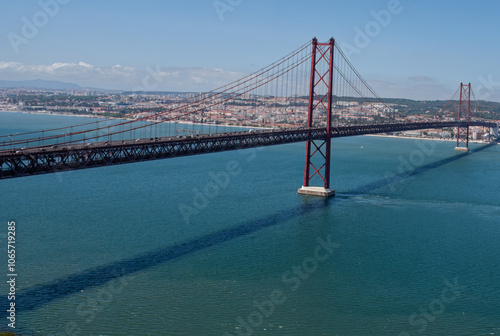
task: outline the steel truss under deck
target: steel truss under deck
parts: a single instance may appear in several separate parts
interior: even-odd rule
[[[253,132],[231,133],[212,135],[201,135],[179,138],[161,138],[111,142],[107,143],[94,143],[59,147],[55,148],[47,147],[34,147],[21,150],[5,150],[0,152],[0,179],[10,178],[65,171],[152,160],[219,152],[283,144],[325,139],[327,135],[326,128],[301,128],[286,130],[270,130]],[[389,124],[331,127],[331,138],[371,134],[449,127],[462,127],[467,126],[465,122],[426,122],[422,123]],[[470,122],[469,126],[498,127],[493,123]]]

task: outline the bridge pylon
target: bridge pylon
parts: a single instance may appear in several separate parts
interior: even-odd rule
[[[455,150],[468,152],[469,150],[468,146],[469,142],[469,138],[470,108],[471,84],[465,84],[461,83],[460,88],[460,97],[458,113],[458,121],[463,123],[457,127],[457,144]]]
[[[313,127],[313,116],[314,112],[326,112],[326,132],[324,140],[316,141],[311,138],[307,141],[306,146],[304,176],[303,186],[298,191],[299,194],[327,197],[334,196],[336,192],[330,188],[331,135],[331,126],[333,99],[333,89],[334,53],[335,41],[332,37],[328,43],[319,43],[315,37],[312,42],[312,57],[310,85],[307,127],[309,128]],[[323,186],[311,186],[310,184],[312,177],[319,177],[322,182]]]

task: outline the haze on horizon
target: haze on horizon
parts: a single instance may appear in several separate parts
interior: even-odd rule
[[[500,24],[496,18],[500,4],[495,2],[458,2],[447,0],[436,3],[429,0],[339,1],[314,0],[293,2],[278,0],[271,3],[260,0],[200,0],[180,2],[153,0],[138,2],[129,0],[121,1],[32,0],[20,2],[4,2],[0,14],[0,80],[18,81],[40,79],[74,83],[84,87],[125,90],[170,91],[208,91],[267,66],[316,36],[322,42],[334,37],[362,75],[381,97],[426,100],[449,100],[461,82],[471,82],[477,99],[500,101],[500,74],[495,62],[499,52],[498,33]]]

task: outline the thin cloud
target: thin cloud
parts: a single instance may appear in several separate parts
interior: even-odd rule
[[[85,87],[94,87],[108,89],[133,90],[148,90],[189,91],[203,91],[210,90],[243,77],[246,74],[216,68],[212,69],[202,68],[182,68],[151,66],[141,69],[120,65],[116,65],[108,67],[100,67],[85,62],[73,63],[60,62],[47,65],[27,65],[17,62],[0,62],[0,79],[13,80],[31,80],[36,79],[55,80],[75,83]]]
[[[409,80],[415,82],[434,82],[434,79],[430,77],[426,76],[412,76],[414,77],[409,77]]]
[[[417,100],[446,100],[451,98],[456,89],[457,88],[450,87],[444,84],[433,81],[422,80],[418,81],[409,79],[407,80],[387,81],[383,80],[377,80],[369,81],[369,83],[373,88],[381,97],[392,98],[405,98]]]

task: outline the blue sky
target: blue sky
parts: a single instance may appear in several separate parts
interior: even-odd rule
[[[325,42],[332,36],[347,50],[354,65],[381,96],[420,99],[450,99],[461,81],[472,82],[477,98],[500,101],[500,72],[496,63],[500,53],[499,22],[500,3],[492,0],[465,1],[395,0],[310,0],[306,1],[262,0],[62,0],[16,1],[0,0],[0,80],[50,79],[73,82],[83,86],[122,89],[191,90],[195,91],[208,90],[268,65],[315,37]],[[158,80],[143,81],[148,74],[155,73]],[[26,28],[31,23],[36,30]]]

